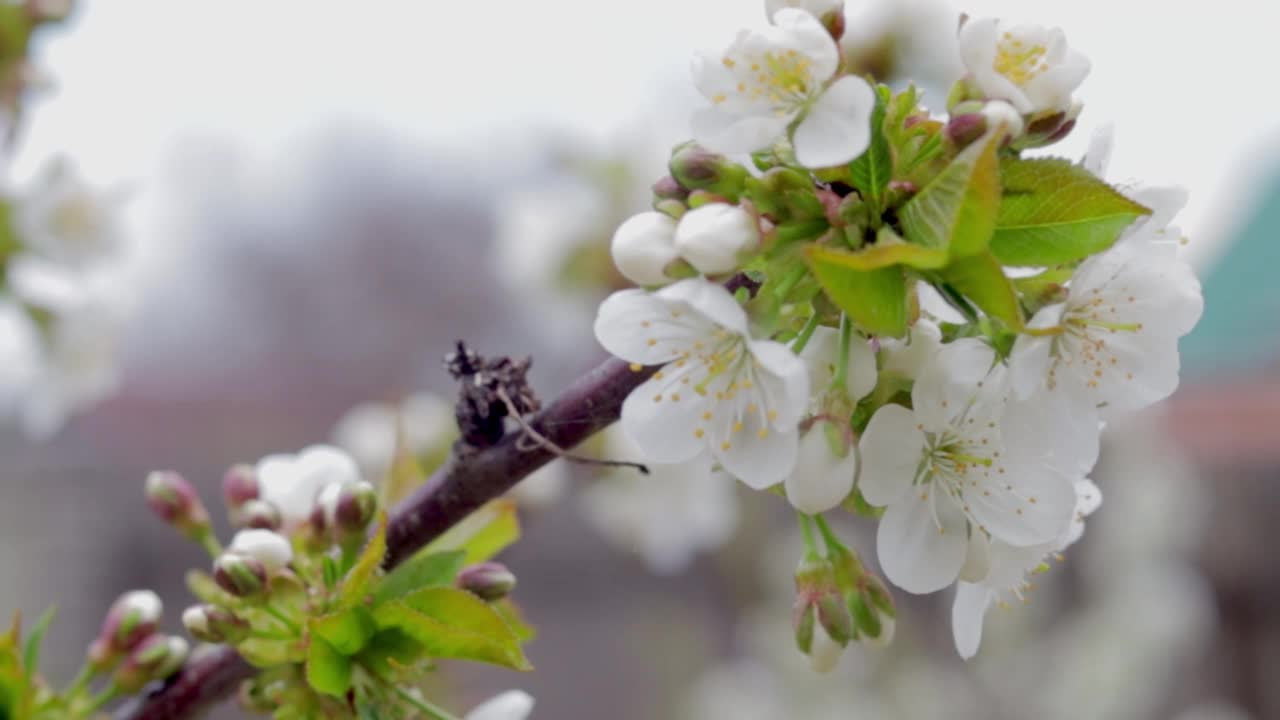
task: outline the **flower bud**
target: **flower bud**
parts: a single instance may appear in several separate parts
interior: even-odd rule
[[[655,202],[663,200],[673,200],[683,204],[688,198],[691,191],[678,183],[675,178],[670,175],[665,175],[652,185],[652,191]]]
[[[260,563],[268,574],[272,574],[282,569],[291,562],[293,555],[292,547],[286,538],[273,531],[261,529],[248,529],[237,532],[228,548],[229,552],[253,559]]]
[[[156,515],[188,537],[197,538],[211,531],[209,516],[194,487],[177,472],[167,471],[157,471],[149,474],[145,482],[145,493],[148,504]]]
[[[699,271],[708,274],[718,274],[727,273],[737,269],[744,256],[757,248],[761,239],[756,220],[749,212],[739,206],[722,203],[712,203],[692,210],[683,216],[675,230],[675,246],[680,255]]]
[[[112,605],[105,618],[98,635],[89,648],[88,657],[91,666],[99,670],[109,667],[121,656],[139,645],[155,633],[164,607],[158,595],[149,590],[134,590],[121,595]]]
[[[255,468],[249,465],[239,464],[228,469],[224,476],[222,485],[224,500],[228,508],[232,510],[237,510],[250,500],[258,499],[260,495],[260,486]]]
[[[276,531],[282,527],[283,520],[280,512],[276,506],[266,500],[255,499],[245,502],[236,514],[237,525],[243,528]]]
[[[957,149],[966,147],[983,136],[987,129],[987,118],[980,112],[956,114],[950,116],[945,128],[946,137]]]
[[[841,646],[846,645],[853,635],[853,625],[837,583],[836,568],[828,561],[810,556],[802,561],[795,574],[796,600],[793,606],[793,620],[797,635],[797,645],[801,651],[812,655],[814,644],[821,635]],[[809,625],[816,625],[822,633],[815,630]]]
[[[200,641],[214,643],[235,644],[246,638],[250,631],[250,626],[247,621],[222,608],[211,605],[196,605],[186,609],[182,616],[183,625],[191,636]]]
[[[611,254],[614,264],[623,275],[638,285],[655,285],[668,283],[674,278],[667,276],[666,269],[680,258],[675,246],[676,221],[668,215],[657,211],[649,211],[634,215],[622,223],[614,233],[611,244]]]
[[[810,660],[811,669],[815,672],[822,674],[828,673],[833,670],[838,663],[843,651],[844,645],[837,642],[827,634],[821,625],[815,628],[813,641],[808,656]]]
[[[154,635],[131,652],[125,662],[115,673],[112,678],[114,684],[121,690],[127,693],[137,693],[151,681],[164,679],[179,669],[187,656],[189,648],[187,643],[183,638],[175,636]]]
[[[1077,118],[1083,107],[1081,103],[1075,103],[1065,110],[1045,111],[1032,116],[1026,127],[1025,136],[1019,139],[1014,145],[1015,149],[1029,149],[1043,147],[1053,144],[1065,138],[1075,127]]]
[[[214,578],[219,587],[236,597],[245,598],[257,598],[263,596],[267,589],[267,571],[261,562],[252,558],[229,552],[220,556],[214,563]]]
[[[689,142],[677,147],[673,153],[669,165],[671,175],[680,186],[688,190],[704,190],[728,199],[736,200],[741,193],[744,184],[749,174],[745,168],[729,160],[725,156],[711,152],[693,142]]]
[[[857,473],[857,459],[844,430],[839,424],[820,421],[814,423],[800,439],[796,465],[784,482],[787,498],[796,509],[807,514],[819,514],[840,505],[852,491]]]
[[[490,602],[502,599],[512,592],[516,584],[516,577],[505,565],[491,561],[473,565],[464,569],[457,575],[456,582],[457,586],[473,593],[482,599]]]

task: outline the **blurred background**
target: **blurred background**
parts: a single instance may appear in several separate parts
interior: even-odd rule
[[[128,588],[155,587],[166,599],[171,628],[188,599],[180,572],[206,559],[145,511],[140,484],[149,469],[178,469],[213,498],[226,466],[327,440],[350,407],[452,389],[439,361],[458,337],[486,353],[534,356],[534,385],[548,398],[603,355],[589,332],[595,304],[611,287],[606,243],[617,221],[642,208],[697,99],[688,79],[688,57],[764,20],[763,2],[736,0],[393,2],[89,0],[36,36],[31,58],[37,78],[10,161],[13,184],[33,183],[52,156],[63,156],[118,209],[125,246],[114,278],[130,309],[118,338],[118,373],[101,403],[35,440],[15,414],[0,429],[0,607],[32,618],[51,603],[61,610],[46,658],[49,675],[68,680],[111,599]],[[801,550],[791,514],[772,497],[674,484],[662,498],[624,478],[600,481],[566,468],[567,484],[526,504],[524,542],[503,557],[521,578],[517,598],[541,634],[528,651],[539,672],[526,676],[478,667],[447,670],[460,708],[505,687],[524,687],[538,698],[537,717],[643,719],[893,718],[1219,720],[1280,718],[1280,566],[1267,541],[1280,510],[1280,291],[1270,275],[1280,260],[1280,87],[1267,74],[1280,64],[1280,4],[1243,0],[1198,4],[971,0],[956,8],[925,0],[848,0],[849,37],[917,74],[939,109],[956,65],[945,45],[959,10],[1060,26],[1093,63],[1079,129],[1052,152],[1079,158],[1093,130],[1110,123],[1117,133],[1109,180],[1188,186],[1192,199],[1180,219],[1207,296],[1205,319],[1183,343],[1184,387],[1160,408],[1108,430],[1096,479],[1107,499],[1067,562],[1044,576],[1028,605],[991,615],[981,655],[967,664],[954,654],[949,626],[950,597],[899,598],[898,638],[890,649],[852,648],[832,676],[812,675],[790,641],[791,572]],[[847,517],[842,528],[873,556],[868,524]]]

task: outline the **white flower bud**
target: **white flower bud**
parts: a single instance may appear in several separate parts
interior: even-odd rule
[[[666,214],[649,211],[634,215],[621,224],[614,233],[611,245],[611,256],[619,271],[630,280],[638,285],[655,285],[668,283],[672,280],[665,273],[667,267],[679,257],[675,244],[676,221]]]
[[[816,624],[811,648],[809,653],[810,665],[813,671],[822,674],[828,673],[834,669],[838,663],[843,652],[844,648],[830,637],[820,624]]]
[[[818,514],[834,508],[844,501],[853,488],[857,467],[856,455],[851,448],[847,448],[845,456],[840,458],[834,454],[827,430],[827,423],[821,422],[814,424],[800,440],[797,465],[785,482],[787,498],[796,509],[807,514]]]
[[[822,19],[829,14],[844,12],[844,0],[765,0],[766,14],[770,19],[780,10],[786,8],[797,8],[808,12],[817,18]]]
[[[702,273],[711,274],[727,273],[737,269],[742,256],[758,247],[760,237],[755,218],[750,213],[738,206],[721,203],[712,203],[692,210],[685,214],[677,225],[675,233],[675,246],[681,256]]]
[[[209,634],[208,616],[204,607],[199,605],[188,607],[182,614],[181,621],[188,632],[198,639],[202,639]]]
[[[1000,100],[994,100],[985,104],[980,113],[986,118],[988,128],[994,128],[1002,124],[1006,127],[1008,136],[1016,138],[1022,134],[1024,129],[1024,121],[1022,115],[1010,103]]]
[[[137,590],[128,592],[121,596],[117,602],[122,613],[132,613],[136,619],[135,622],[146,623],[155,623],[159,621],[163,609],[162,601],[156,593],[150,590]]]
[[[292,559],[292,548],[288,540],[279,534],[269,530],[257,529],[240,530],[234,537],[228,551],[254,559],[261,563],[268,573],[273,573],[287,566]]]

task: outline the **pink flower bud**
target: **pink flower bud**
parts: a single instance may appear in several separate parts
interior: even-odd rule
[[[214,578],[219,587],[236,597],[247,598],[258,598],[264,596],[267,590],[267,571],[263,564],[256,559],[233,553],[225,553],[214,562]]]
[[[250,626],[247,621],[222,608],[211,605],[198,605],[187,608],[182,615],[183,625],[194,638],[203,642],[235,644],[241,641],[249,634]]]
[[[210,531],[209,516],[194,487],[176,471],[157,471],[149,474],[145,482],[145,493],[148,504],[156,515],[189,537],[196,537]]]
[[[250,500],[258,499],[260,495],[260,486],[255,468],[249,465],[239,464],[228,469],[224,476],[222,485],[224,500],[229,509],[237,510]]]
[[[457,586],[473,593],[482,599],[490,602],[502,599],[512,592],[516,584],[516,577],[506,566],[500,563],[489,561],[470,566],[464,569],[457,575],[456,582]]]
[[[151,590],[134,590],[121,595],[113,604],[105,617],[98,636],[90,646],[88,654],[90,665],[100,670],[111,666],[123,655],[141,644],[155,633],[163,608],[160,598]]]
[[[150,682],[163,679],[177,671],[185,660],[189,649],[187,642],[181,637],[173,636],[153,635],[132,651],[124,663],[115,673],[112,678],[113,683],[126,693],[137,693]]]
[[[272,503],[258,499],[253,499],[245,502],[236,514],[237,526],[244,528],[277,531],[282,527],[283,521],[280,511]]]

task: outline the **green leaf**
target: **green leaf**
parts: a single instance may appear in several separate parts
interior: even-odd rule
[[[953,257],[962,257],[983,252],[991,239],[1001,201],[1000,188],[1000,166],[996,155],[1001,136],[998,132],[989,134],[960,152],[952,162],[902,208],[900,215],[902,230],[908,240],[926,247],[946,250]]]
[[[312,618],[309,624],[312,635],[322,638],[341,654],[349,656],[357,654],[366,646],[375,633],[376,625],[369,611],[362,607],[352,608]]]
[[[356,563],[344,577],[339,597],[339,606],[344,607],[352,607],[363,602],[372,580],[381,566],[386,554],[387,517],[385,513],[380,513],[376,532],[365,547]]]
[[[901,267],[895,266],[866,271],[857,270],[833,260],[822,253],[808,253],[809,263],[815,277],[831,301],[849,315],[864,332],[873,335],[901,337],[906,334],[908,322],[908,295],[904,273]]]
[[[890,228],[884,225],[877,234],[877,241],[856,251],[852,251],[830,246],[814,245],[807,246],[804,252],[812,261],[816,259],[825,263],[862,271],[874,270],[895,265],[906,265],[921,269],[937,269],[947,264],[949,255],[944,251],[905,242]]]
[[[537,635],[537,629],[525,621],[521,609],[508,597],[489,604],[500,615],[522,643],[527,643],[535,639]]]
[[[341,654],[324,640],[318,637],[311,637],[306,663],[306,679],[311,688],[320,693],[343,698],[351,686],[352,666],[351,659]]]
[[[42,614],[33,628],[25,644],[23,664],[27,677],[35,677],[38,670],[41,647],[43,639],[56,615],[56,608],[51,607]]]
[[[941,272],[946,282],[965,296],[990,316],[999,319],[1015,330],[1020,330],[1024,325],[1017,294],[1011,281],[1005,274],[1001,265],[991,253],[985,253],[955,260]]]
[[[433,586],[450,585],[465,563],[466,552],[461,549],[436,553],[417,554],[391,572],[378,582],[374,588],[374,605],[401,597],[420,588]]]
[[[531,669],[522,651],[519,638],[497,611],[471,593],[456,588],[425,588],[398,600],[394,600],[374,608],[374,617],[379,629],[396,628],[423,645],[426,653],[433,657],[463,659],[490,663],[521,670]]]
[[[885,135],[884,129],[887,106],[890,102],[891,94],[888,86],[880,85],[875,88],[877,99],[870,121],[871,135],[867,150],[850,164],[850,175],[853,186],[874,206],[876,216],[884,209],[884,193],[888,186],[893,172],[893,164],[889,142]]]
[[[520,529],[516,503],[508,499],[500,499],[489,503],[452,528],[439,538],[425,547],[419,554],[458,550],[465,551],[464,565],[468,565],[488,560],[519,539]]]
[[[990,248],[1002,264],[1022,266],[1050,266],[1075,262],[1109,248],[1126,228],[1141,216],[1150,214],[1150,210],[1126,197],[1082,167],[1061,158],[1009,158],[1001,164],[1004,192]]]

